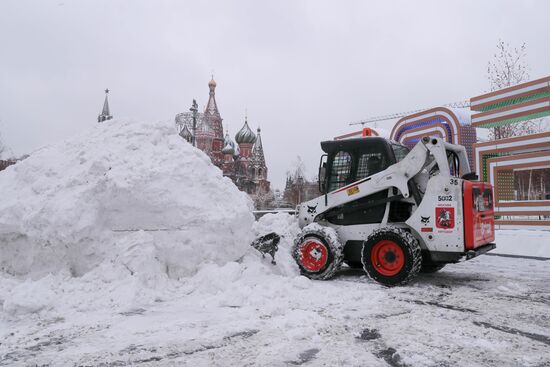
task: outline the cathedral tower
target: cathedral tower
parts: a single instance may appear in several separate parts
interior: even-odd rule
[[[216,166],[221,167],[223,160],[223,153],[221,152],[224,146],[224,140],[222,119],[218,109],[215,97],[215,93],[216,83],[213,78],[208,82],[209,92],[209,99],[205,109],[203,117],[204,121],[212,130],[214,136],[212,141],[211,156],[213,162]]]
[[[261,130],[259,127],[257,130],[256,140],[253,148],[252,155],[251,163],[254,168],[255,172],[255,178],[258,180],[263,180],[267,179],[267,170],[261,137],[260,132],[261,134]]]
[[[98,123],[108,120],[112,119],[113,117],[110,113],[109,105],[108,101],[108,97],[109,89],[106,89],[105,92],[105,98],[103,108],[101,113],[98,117]]]

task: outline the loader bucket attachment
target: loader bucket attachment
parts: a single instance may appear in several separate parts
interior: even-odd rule
[[[262,253],[262,257],[265,257],[265,254],[269,254],[272,258],[271,264],[276,264],[274,257],[276,252],[278,251],[278,244],[280,240],[280,236],[274,232],[272,232],[255,239],[250,245],[261,253]]]

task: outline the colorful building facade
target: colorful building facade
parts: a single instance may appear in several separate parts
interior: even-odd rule
[[[474,144],[475,167],[481,179],[494,185],[494,201],[496,220],[495,224],[501,228],[512,228],[520,226],[524,228],[550,229],[550,132],[542,132],[478,143]],[[550,115],[550,76],[470,98],[470,105],[473,112],[472,124],[479,128],[491,128],[518,123]]]
[[[189,112],[181,113],[175,116],[175,121],[178,132],[181,137],[191,143],[195,140],[195,145],[211,158],[213,164],[220,168],[225,176],[231,178],[238,188],[255,198],[268,194],[270,190],[270,183],[267,178],[268,172],[263,147],[260,127],[255,134],[250,127],[246,117],[242,128],[236,133],[234,141],[228,133],[224,134],[223,121],[217,105],[215,93],[216,83],[213,79],[208,83],[209,91],[209,100],[203,113],[197,113],[195,117],[195,128],[193,128],[193,114]]]
[[[466,149],[470,166],[473,170],[474,153],[473,155],[473,145],[477,139],[475,128],[471,126],[470,114],[464,110],[442,107],[437,107],[428,110],[406,116],[397,121],[390,134],[390,139],[398,142],[411,148],[418,143],[423,136],[432,136],[441,138],[449,143],[463,145]]]

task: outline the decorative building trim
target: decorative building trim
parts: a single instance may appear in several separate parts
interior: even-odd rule
[[[474,163],[475,170],[482,179],[487,181],[487,169],[486,160],[491,157],[506,155],[511,155],[536,151],[541,151],[550,150],[550,132],[546,132],[542,133],[523,136],[515,137],[486,142],[478,143],[474,144]]]
[[[475,166],[481,180],[492,183],[494,190],[494,197],[495,215],[503,217],[525,217],[525,220],[509,219],[497,219],[495,224],[501,228],[509,228],[513,226],[519,226],[533,228],[538,225],[550,230],[550,220],[533,220],[528,217],[550,216],[550,200],[531,200],[527,201],[503,200],[512,195],[513,188],[507,181],[511,178],[498,180],[498,175],[512,175],[515,170],[538,169],[550,167],[550,132],[530,135],[474,144],[475,160]]]
[[[473,152],[473,145],[476,141],[476,134],[475,130],[470,124],[470,119],[469,115],[461,113],[449,108],[443,107],[437,107],[432,109],[406,116],[400,119],[393,128],[390,137],[391,139],[408,146],[412,148],[423,136],[434,136],[439,137],[450,143],[463,145],[466,149],[468,156],[470,168],[473,168],[474,155]]]
[[[434,126],[412,129],[408,131],[399,138],[403,142],[415,144],[419,141],[425,136],[439,137],[447,141],[449,140],[444,125],[439,123],[435,123]]]
[[[487,128],[506,125],[531,119],[544,117],[550,115],[550,76],[503,89],[471,98],[470,101],[470,106],[473,111],[480,111],[472,116],[472,126],[477,127]]]
[[[540,100],[535,100],[522,103],[473,115],[472,118],[472,122],[473,126],[487,128],[506,125],[513,123],[542,117],[550,115],[550,97]]]
[[[495,215],[504,216],[550,216],[550,200],[508,201],[503,202],[502,197],[506,197],[507,191],[511,190],[505,187],[502,182],[499,182],[498,177],[499,173],[512,173],[516,170],[546,168],[550,167],[550,151],[538,151],[540,152],[529,153],[493,158],[487,160],[488,168],[488,180],[495,188],[494,197]]]
[[[436,124],[443,126],[447,126],[446,128],[447,132],[446,137],[449,142],[453,140],[458,142],[459,138],[456,132],[458,131],[458,124],[457,119],[451,111],[445,108],[438,109],[437,108],[403,117],[396,124],[393,128],[390,136],[393,140],[401,142],[401,135],[407,131],[422,126],[432,126]]]
[[[550,90],[550,76],[528,82],[502,89],[474,97],[470,98],[470,109],[477,111],[482,111],[484,107],[512,99],[513,98],[521,97],[547,90]]]

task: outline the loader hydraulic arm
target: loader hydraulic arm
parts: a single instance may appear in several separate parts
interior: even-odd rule
[[[419,173],[425,170],[428,177],[430,171],[434,174],[451,176],[447,152],[453,152],[458,159],[459,172],[454,173],[462,175],[469,172],[467,157],[464,147],[445,143],[442,139],[425,137],[399,162],[392,165],[383,171],[367,177],[328,193],[324,198],[320,197],[306,203],[308,215],[311,221],[317,216],[331,209],[357,200],[381,191],[397,187],[400,194],[388,197],[386,201],[392,201],[400,199],[408,199],[411,195],[418,206],[422,200],[422,195],[414,179]]]

